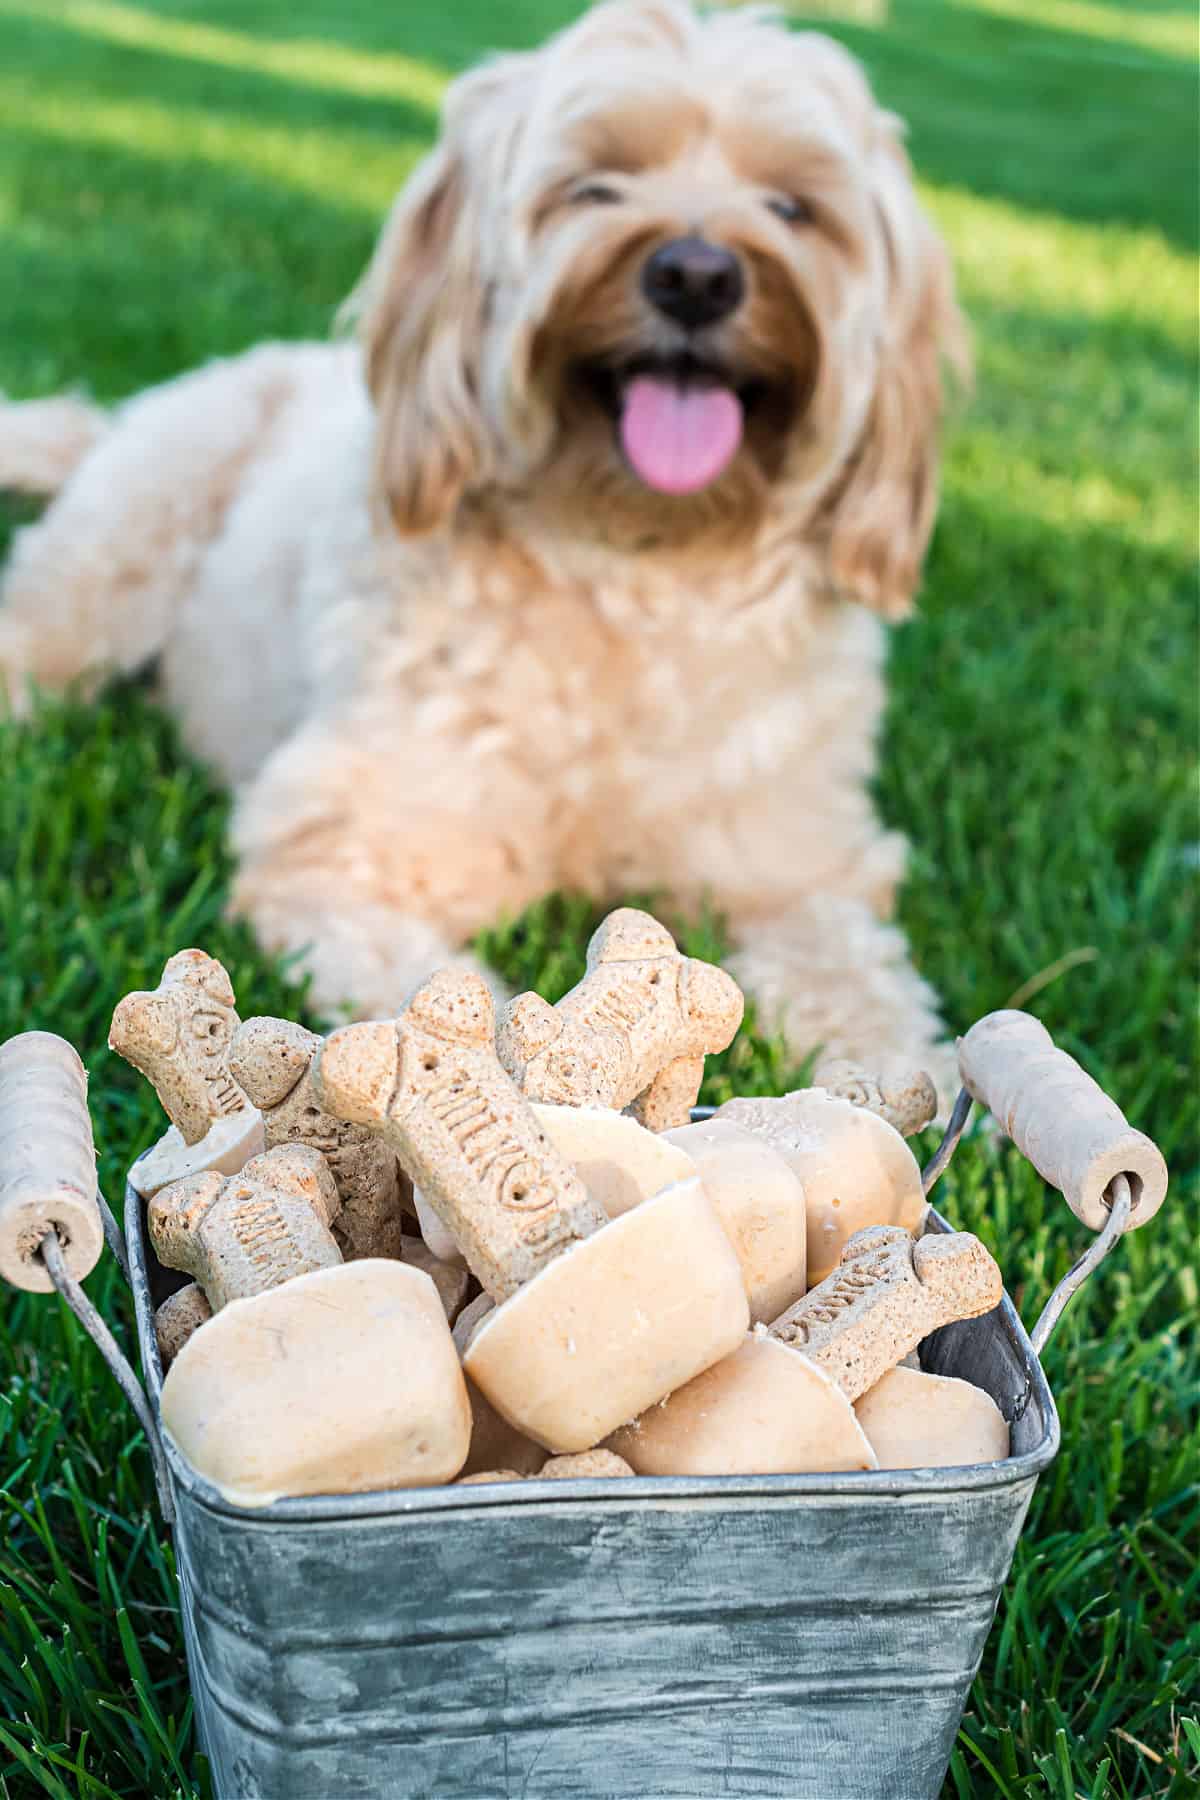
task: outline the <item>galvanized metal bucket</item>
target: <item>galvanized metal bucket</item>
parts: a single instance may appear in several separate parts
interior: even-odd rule
[[[1059,1449],[1059,1420],[1037,1356],[1066,1301],[1116,1241],[1129,1217],[1129,1190],[1116,1178],[1109,1223],[1052,1298],[1030,1339],[1007,1296],[991,1315],[937,1331],[920,1348],[925,1369],[968,1379],[992,1395],[1011,1424],[1012,1454],[1004,1462],[972,1467],[849,1474],[533,1482],[512,1486],[476,1486],[288,1499],[251,1511],[230,1504],[186,1463],[160,1428],[161,1377],[152,1310],[182,1279],[153,1259],[140,1196],[127,1188],[124,1235],[107,1213],[106,1231],[132,1282],[146,1395],[51,1242],[42,1247],[52,1279],[96,1337],[140,1415],[150,1441],[164,1514],[174,1525],[183,1624],[198,1727],[220,1800],[350,1800],[350,1796],[448,1800],[654,1800],[660,1796],[787,1796],[789,1800],[931,1800],[937,1794],[1037,1478]],[[925,1173],[927,1190],[948,1161],[971,1107],[964,1091],[942,1147]],[[934,1212],[928,1230],[952,1229]]]

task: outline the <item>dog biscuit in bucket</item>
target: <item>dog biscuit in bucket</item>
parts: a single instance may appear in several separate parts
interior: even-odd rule
[[[231,982],[222,964],[199,949],[187,949],[168,959],[158,989],[128,993],[113,1012],[108,1045],[149,1079],[186,1145],[199,1144],[216,1121],[247,1111],[251,1103],[229,1073],[228,1048],[239,1022]]]
[[[902,1062],[892,1061],[871,1069],[848,1059],[830,1059],[817,1064],[813,1074],[813,1086],[880,1116],[904,1137],[913,1136],[930,1124],[937,1112],[937,1091],[931,1076],[924,1070]]]
[[[482,1286],[499,1301],[510,1296],[563,1250],[601,1228],[606,1218],[564,1158],[554,1149],[495,1058],[492,996],[479,976],[445,970],[424,983],[399,1019],[342,1027],[326,1040],[315,1061],[316,1090],[321,1104],[336,1115],[372,1129],[390,1146],[457,1243]]]
[[[926,1237],[915,1242],[904,1228],[872,1227],[857,1233],[843,1249],[838,1269],[781,1315],[769,1328],[771,1338],[798,1351],[825,1370],[853,1402],[934,1330],[954,1320],[976,1317],[1000,1304],[1003,1278],[993,1258],[977,1238],[963,1231]]]
[[[667,929],[649,915],[627,908],[614,911],[597,930],[587,948],[587,975],[554,1007],[530,992],[519,996],[504,1010],[497,1041],[501,1061],[523,1092],[536,1101],[579,1106],[630,1107],[641,1123],[657,1131],[687,1123],[700,1086],[705,1055],[726,1049],[741,1023],[745,1002],[735,982],[724,971],[680,953]]]
[[[224,1178],[212,1171],[191,1177],[160,1191],[149,1204],[148,1217],[151,1238],[161,1263],[191,1274],[202,1288],[215,1313],[232,1300],[256,1294],[317,1269],[340,1264],[343,1259],[329,1226],[339,1204],[332,1175],[320,1154],[307,1145],[288,1145],[253,1158],[238,1175]]]
[[[213,1317],[213,1310],[202,1287],[193,1281],[169,1296],[157,1309],[154,1316],[155,1338],[164,1375],[183,1346],[197,1329]]]
[[[322,1038],[291,1021],[263,1016],[244,1021],[233,1035],[229,1060],[232,1074],[263,1116],[266,1148],[297,1142],[312,1145],[326,1159],[341,1198],[341,1209],[332,1227],[345,1258],[401,1256],[402,1214],[399,1174],[394,1153],[371,1132],[327,1112],[317,1104],[311,1068]]]

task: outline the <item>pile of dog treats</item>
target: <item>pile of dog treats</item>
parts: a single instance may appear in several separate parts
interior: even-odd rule
[[[621,909],[592,938],[585,977],[556,1007],[525,993],[496,1015],[487,985],[474,973],[444,970],[422,985],[396,1020],[349,1025],[323,1039],[284,1019],[239,1019],[226,970],[199,949],[173,956],[156,991],[128,994],[114,1015],[109,1043],[155,1085],[172,1126],[132,1170],[158,1261],[193,1278],[158,1309],[163,1424],[190,1463],[229,1498],[252,1507],[285,1495],[575,1476],[718,1475],[964,1464],[1006,1457],[1009,1431],[991,1397],[965,1382],[921,1372],[913,1352],[937,1326],[990,1311],[1002,1297],[999,1268],[970,1234],[919,1235],[927,1212],[919,1168],[905,1140],[934,1114],[933,1085],[920,1073],[888,1083],[841,1063],[818,1072],[823,1084],[776,1099],[733,1099],[703,1123],[689,1123],[707,1055],[727,1048],[742,1021],[743,997],[725,972],[684,955],[649,914]]]

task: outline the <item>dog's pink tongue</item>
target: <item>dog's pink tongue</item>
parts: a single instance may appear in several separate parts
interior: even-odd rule
[[[621,441],[627,459],[638,476],[650,487],[665,494],[682,495],[698,491],[717,478],[729,464],[740,445],[743,423],[741,403],[730,389],[719,385],[682,387],[669,380],[647,375],[634,378],[625,390],[620,426]]]

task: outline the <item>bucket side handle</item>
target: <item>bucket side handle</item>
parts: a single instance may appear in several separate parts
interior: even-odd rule
[[[1039,1356],[1069,1302],[1125,1232],[1147,1223],[1165,1199],[1168,1177],[1165,1161],[1153,1141],[1130,1126],[1117,1106],[1075,1060],[1055,1046],[1044,1026],[1030,1015],[1008,1009],[985,1016],[957,1044],[962,1085],[945,1136],[921,1177],[926,1195],[945,1170],[966,1127],[973,1100],[985,1106],[1042,1177],[1061,1191],[1077,1217],[1099,1235],[1059,1283],[1031,1332],[1031,1341]]]
[[[173,1523],[174,1510],[165,1457],[157,1422],[142,1386],[103,1318],[80,1285],[96,1266],[106,1241],[128,1281],[128,1257],[122,1231],[97,1186],[94,1142],[87,1104],[87,1075],[77,1054],[65,1040],[47,1032],[26,1032],[0,1046],[0,1274],[14,1286],[29,1292],[57,1292],[71,1309],[100,1352],[142,1426],[150,1451],[160,1507],[167,1524]]]

